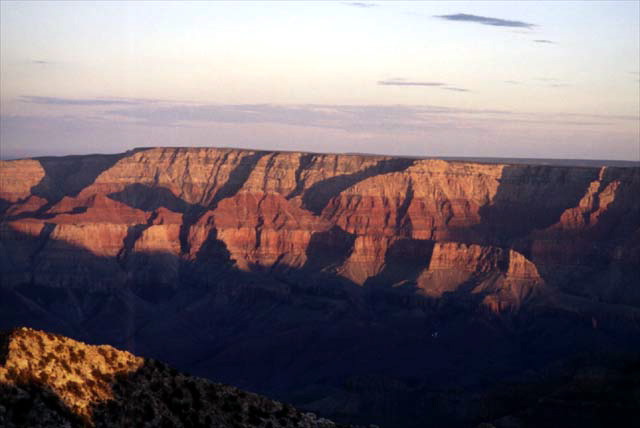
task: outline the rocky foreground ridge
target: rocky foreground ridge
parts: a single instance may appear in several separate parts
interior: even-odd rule
[[[349,428],[279,402],[229,386],[186,375],[158,361],[138,357],[107,345],[88,345],[62,336],[27,328],[19,328],[0,335],[0,426],[8,428],[19,427],[213,427],[223,428],[258,427],[284,427]],[[491,391],[482,399],[505,412],[513,402],[518,402],[517,411],[477,425],[477,428],[498,428],[556,426],[626,426],[632,422],[640,409],[640,354],[631,359],[604,360],[574,363],[574,367],[559,367],[561,375],[541,377],[535,383],[510,385]],[[423,420],[424,426],[429,426],[429,420]]]
[[[0,360],[0,427],[72,427],[76,426],[105,427],[218,427],[222,428],[245,427],[315,427],[319,428],[346,427],[308,413],[301,412],[291,406],[228,386],[185,375],[160,362],[141,358],[107,345],[92,346],[65,337],[27,328],[19,328],[0,337],[3,347]]]
[[[626,352],[640,348],[640,167],[513,164],[212,148],[136,149],[123,154],[55,157],[0,162],[0,328],[27,325],[60,333],[92,343],[106,343],[169,362],[180,369],[273,396],[339,421],[377,423],[383,426],[420,426],[426,414],[444,426],[488,419],[472,394],[506,379],[518,378],[576,353],[597,351]],[[463,388],[472,395],[441,394],[442,389]]]

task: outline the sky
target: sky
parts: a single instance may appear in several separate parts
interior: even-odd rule
[[[508,2],[346,2],[342,1],[266,2],[4,2],[0,2],[0,157],[7,159],[33,156],[120,152],[142,146],[207,146],[326,152],[350,152],[424,156],[466,156],[640,160],[640,1]]]

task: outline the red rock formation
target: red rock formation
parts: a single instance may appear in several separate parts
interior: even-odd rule
[[[43,242],[26,258],[43,261],[35,271],[47,278],[46,263],[109,257],[123,263],[133,254],[162,253],[172,257],[173,263],[197,261],[216,243],[225,248],[236,267],[243,270],[283,267],[299,269],[309,266],[313,239],[337,226],[348,238],[350,248],[336,266],[315,265],[361,285],[394,268],[389,251],[401,239],[435,243],[433,254],[417,264],[419,288],[429,295],[437,296],[475,278],[474,289],[489,291],[499,303],[504,297],[509,305],[531,292],[513,291],[513,287],[531,290],[577,265],[586,268],[592,258],[629,263],[638,251],[637,241],[626,239],[639,231],[638,201],[627,196],[640,188],[638,168],[523,166],[352,155],[333,155],[204,148],[165,148],[133,151],[112,159],[85,158],[6,161],[1,163],[2,185],[0,197],[5,201],[3,243],[6,252],[18,235],[41,236]],[[64,274],[65,281],[84,283],[91,274],[77,265]],[[624,230],[616,227],[621,215],[637,216],[624,222]]]
[[[0,198],[13,203],[26,199],[30,197],[32,188],[42,181],[45,175],[45,171],[37,160],[25,159],[26,160],[4,161],[0,162]]]
[[[212,148],[134,150],[127,153],[0,162],[0,326],[33,325],[159,357],[193,373],[288,397],[296,403],[354,420],[370,418],[370,409],[379,409],[382,425],[407,427],[437,415],[441,407],[459,417],[460,388],[470,387],[471,394],[493,380],[512,379],[571,355],[606,350],[625,352],[638,349],[640,228],[640,168],[501,164],[352,155],[270,152]],[[451,399],[433,407],[436,396],[428,392],[440,389]],[[481,419],[469,416],[463,427]]]

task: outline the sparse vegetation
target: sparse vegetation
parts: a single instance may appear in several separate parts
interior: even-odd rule
[[[230,387],[187,376],[157,361],[138,358],[128,353],[105,346],[89,346],[73,340],[28,329],[19,329],[12,336],[10,345],[20,351],[20,356],[9,360],[0,369],[0,387],[14,399],[10,417],[27,426],[34,425],[36,420],[56,421],[46,426],[95,426],[101,427],[122,426],[138,426],[144,422],[158,427],[192,426],[240,428],[253,427],[275,428],[286,427],[306,427],[329,428],[337,425],[309,414],[304,415],[290,405],[277,403],[266,398]],[[6,415],[6,407],[0,406],[0,426]],[[18,398],[21,394],[30,399],[26,401]],[[24,366],[26,355],[28,365]]]
[[[74,396],[78,397],[82,396],[82,390],[79,383],[74,381],[68,381],[65,390]]]

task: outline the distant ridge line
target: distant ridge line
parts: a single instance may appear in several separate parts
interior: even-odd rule
[[[384,157],[423,160],[439,160],[457,162],[467,162],[491,164],[506,164],[551,166],[590,167],[640,167],[640,160],[580,159],[538,158],[466,156],[435,156],[405,155],[378,153],[348,152],[329,152],[298,150],[284,150],[256,148],[217,146],[150,146],[148,147],[136,147],[123,152],[115,153],[97,153],[58,155],[49,155],[8,159],[0,159],[4,161],[9,161],[27,159],[35,159],[35,160],[70,157],[77,158],[96,156],[130,155],[140,151],[159,149],[197,150],[202,149],[227,150],[250,151],[266,153],[299,153],[308,154],[377,157]]]

